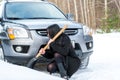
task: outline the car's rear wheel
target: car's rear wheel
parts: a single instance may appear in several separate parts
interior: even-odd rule
[[[80,68],[83,69],[84,69],[88,66],[89,62],[89,57],[85,57],[87,58],[81,59],[81,63]]]

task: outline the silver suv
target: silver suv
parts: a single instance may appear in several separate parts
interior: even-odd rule
[[[92,54],[93,50],[93,39],[91,35],[89,33],[89,28],[86,26],[82,24],[76,23],[76,22],[72,20],[72,18],[70,14],[65,14],[53,4],[47,1],[24,1],[20,1],[16,0],[18,1],[4,1],[0,3],[0,33],[1,47],[3,52],[0,52],[0,55],[1,59],[2,59],[9,62],[17,64],[25,64],[32,58],[37,54],[41,46],[45,45],[47,43],[48,39],[46,31],[46,28],[50,25],[54,24],[58,24],[61,28],[65,25],[68,25],[68,27],[65,31],[65,32],[71,39],[71,41],[76,52],[76,53],[82,61],[81,68],[86,68],[88,64],[90,55]],[[50,61],[42,57],[41,57],[39,61],[44,62],[44,63]]]

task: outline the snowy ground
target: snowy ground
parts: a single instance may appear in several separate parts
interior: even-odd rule
[[[107,34],[98,34],[93,35],[94,39],[94,52],[91,56],[89,65],[87,69],[77,71],[72,77],[71,80],[120,80],[120,61],[119,63],[120,59],[120,33],[111,33]]]
[[[87,69],[79,70],[72,76],[70,80],[120,80],[120,61],[120,47],[119,49],[120,43],[120,33],[111,33],[107,34],[95,34],[93,35],[94,39],[94,52],[91,56],[90,58],[90,62]],[[0,80],[61,80],[63,79],[53,76],[51,76],[43,72],[36,71],[28,68],[15,65],[8,64],[0,61]],[[15,76],[12,76],[13,75]]]

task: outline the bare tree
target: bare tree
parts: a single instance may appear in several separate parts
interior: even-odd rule
[[[96,29],[96,14],[95,13],[97,12],[95,11],[95,0],[92,1],[92,18],[91,19],[92,19],[93,27],[94,29]],[[92,18],[93,18],[93,19]]]
[[[78,11],[77,7],[76,3],[77,5],[76,0],[74,0],[74,4],[75,12],[76,21],[78,22]]]
[[[120,14],[120,1],[119,0],[114,0],[115,3],[118,9],[119,13]],[[120,16],[120,15],[119,15]]]
[[[104,0],[105,8],[105,19],[109,18],[108,17],[108,11],[107,0]]]
[[[87,19],[87,9],[86,11],[87,7],[87,4],[86,4],[88,0],[84,0],[83,5],[84,3],[84,11],[85,23],[88,24]]]
[[[70,0],[67,0],[68,6],[68,13],[72,12],[70,10]]]
[[[80,4],[81,14],[81,22],[84,23],[85,23],[84,15],[84,11],[83,0],[80,0]]]
[[[55,0],[56,5],[58,2],[57,1],[59,0]]]

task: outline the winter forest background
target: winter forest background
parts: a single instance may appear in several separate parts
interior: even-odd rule
[[[61,0],[63,1],[59,0],[47,0],[54,3],[65,13],[70,13],[74,14],[74,18],[76,22],[82,23],[85,24],[95,31],[97,28],[97,30],[99,29],[103,30],[100,32],[104,33],[102,32],[111,32],[111,30],[115,30],[120,31],[120,0]]]

